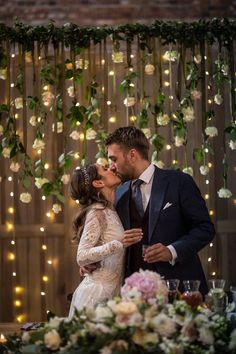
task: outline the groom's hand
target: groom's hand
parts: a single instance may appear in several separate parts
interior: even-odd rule
[[[143,234],[142,229],[140,228],[132,228],[134,229],[127,230],[124,232],[123,239],[120,241],[123,243],[124,247],[128,247],[132,245],[141,241]]]
[[[145,251],[144,261],[148,262],[146,263],[163,262],[168,262],[172,260],[172,255],[168,247],[167,247],[160,243],[157,243],[147,248]]]
[[[99,268],[99,262],[95,263],[85,266],[80,267],[80,276],[83,277],[87,274],[90,273],[91,273],[98,268]]]

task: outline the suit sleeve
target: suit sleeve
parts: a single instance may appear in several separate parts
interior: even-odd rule
[[[210,219],[206,204],[202,197],[199,189],[194,181],[191,176],[185,174],[181,174],[180,186],[179,191],[179,198],[180,208],[186,227],[187,232],[185,234],[172,244],[176,251],[178,256],[178,261],[183,261],[188,258],[200,251],[204,247],[214,239],[215,231],[214,226]]]

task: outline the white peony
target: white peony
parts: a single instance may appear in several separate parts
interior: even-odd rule
[[[67,90],[69,97],[75,97],[75,93],[74,86],[69,86],[67,89]]]
[[[186,122],[192,122],[195,118],[194,114],[194,110],[193,107],[189,106],[185,108],[182,108],[183,120]]]
[[[32,199],[32,197],[30,193],[26,192],[25,193],[21,193],[20,196],[20,201],[24,203],[30,203]]]
[[[153,75],[155,71],[155,69],[154,65],[150,64],[146,64],[145,67],[145,73],[148,75]]]
[[[207,165],[204,165],[200,166],[200,173],[205,176],[206,175],[209,173],[209,167]]]
[[[158,168],[163,169],[165,165],[163,161],[161,160],[155,161],[157,160],[153,161],[153,164],[157,166]]]
[[[37,178],[36,176],[35,180],[35,184],[38,189],[42,189],[41,188],[44,184],[49,182],[50,181],[46,178]]]
[[[232,195],[232,193],[229,189],[225,188],[221,188],[221,189],[217,191],[219,198],[230,198]]]
[[[101,157],[97,159],[96,162],[98,164],[102,166],[107,166],[108,164],[108,160],[105,158],[101,158]]]
[[[229,146],[231,150],[236,150],[236,141],[232,140],[229,141]]]
[[[23,98],[21,97],[19,97],[15,99],[15,105],[16,109],[20,109],[23,108]]]
[[[170,121],[170,116],[169,118],[168,114],[158,114],[156,120],[157,118],[157,124],[161,126],[166,126]]]
[[[212,126],[208,127],[206,127],[205,131],[206,135],[208,135],[210,137],[214,137],[218,135],[218,129],[216,127]]]
[[[23,342],[24,343],[28,343],[31,337],[29,333],[30,332],[24,331],[21,338]]]
[[[69,183],[70,179],[70,174],[63,174],[61,178],[61,181],[64,183],[62,184],[66,184],[65,185]]]
[[[214,96],[214,101],[217,105],[221,105],[223,101],[223,96],[222,98],[221,93],[220,95],[219,93]]]
[[[6,147],[4,149],[3,147],[2,154],[4,158],[10,158],[10,155],[11,149]]]
[[[86,139],[89,140],[94,140],[96,137],[97,133],[94,129],[90,128],[86,131]]]
[[[124,60],[124,53],[120,51],[119,52],[115,52],[115,50],[112,54],[112,61],[115,63],[122,63]]]
[[[196,64],[200,64],[202,59],[202,58],[200,54],[196,54],[194,57],[194,61]]]
[[[0,69],[0,79],[5,80],[6,80],[7,76],[7,69]]]
[[[44,336],[44,342],[47,348],[49,348],[53,350],[57,350],[59,348],[61,341],[61,339],[58,332],[54,329],[50,330],[52,331],[47,332]]]
[[[201,97],[201,92],[200,91],[195,89],[196,90],[192,90],[191,93],[191,98],[194,100],[200,99]]]
[[[80,133],[77,131],[75,130],[71,132],[70,137],[74,140],[79,140],[80,138]]]
[[[4,128],[1,124],[0,126],[0,136],[3,135],[4,129]]]
[[[12,162],[10,165],[10,170],[12,170],[14,172],[18,172],[20,168],[20,164],[17,162]]]
[[[145,135],[148,140],[151,136],[151,130],[148,128],[145,128],[141,129]]]
[[[177,135],[175,137],[175,142],[174,143],[176,147],[178,147],[183,146],[183,145],[185,141],[185,139],[184,138]]]
[[[176,330],[176,326],[174,321],[165,314],[164,313],[160,313],[160,314],[156,316],[151,320],[151,324],[158,333],[162,336],[163,336],[169,337],[174,334]]]
[[[193,168],[191,167],[185,167],[183,170],[183,172],[190,175],[191,176],[193,176]]]
[[[32,126],[36,126],[37,122],[38,121],[36,116],[34,114],[32,117],[31,115],[29,122]]]
[[[33,146],[32,145],[33,149],[44,149],[45,147],[45,143],[42,139],[38,138],[37,137],[34,141]]]
[[[105,319],[111,318],[113,317],[113,313],[110,308],[106,306],[98,305],[95,309],[95,321],[98,322],[103,322],[107,320]]]
[[[125,98],[123,102],[126,107],[130,107],[135,105],[136,101],[135,97],[129,97]]]
[[[53,203],[52,210],[55,214],[57,214],[62,211],[62,208],[60,204],[56,203],[54,205]]]

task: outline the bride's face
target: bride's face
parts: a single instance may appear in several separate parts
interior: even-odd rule
[[[121,181],[120,177],[108,168],[98,164],[96,164],[97,171],[102,180],[106,187],[111,188],[118,186],[121,182]]]

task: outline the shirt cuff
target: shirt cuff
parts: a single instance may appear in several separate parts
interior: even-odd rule
[[[175,249],[172,245],[168,245],[167,247],[170,251],[172,256],[172,260],[168,262],[172,265],[173,266],[174,266],[176,262],[178,255],[177,257],[177,253]]]

